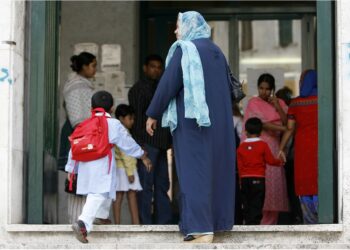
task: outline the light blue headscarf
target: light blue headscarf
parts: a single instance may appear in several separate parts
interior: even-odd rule
[[[191,41],[192,40],[202,38],[209,38],[211,34],[211,29],[200,13],[193,11],[189,11],[184,13],[179,13],[178,18],[178,26],[180,38],[173,44],[169,50],[166,60],[166,68],[169,63],[177,47],[180,46],[182,50],[182,56],[181,63],[183,75],[184,93],[184,98],[185,118],[196,119],[198,126],[203,126],[208,127],[211,125],[209,115],[209,110],[206,102],[203,70],[201,60],[197,48]],[[170,103],[162,118],[162,127],[170,127],[171,133],[177,128],[177,120],[176,99],[174,98]]]

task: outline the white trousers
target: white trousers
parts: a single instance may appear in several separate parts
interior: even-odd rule
[[[77,221],[79,216],[82,212],[83,207],[86,201],[86,197],[84,196],[79,196],[72,194],[68,194],[68,215],[69,223],[72,224]]]
[[[83,221],[85,225],[87,232],[91,231],[93,227],[93,222],[97,217],[99,218],[106,219],[109,217],[109,213],[112,201],[112,200],[108,198],[108,193],[103,193],[105,194],[88,194],[86,200],[86,202],[83,208],[82,213],[79,217],[79,220]]]

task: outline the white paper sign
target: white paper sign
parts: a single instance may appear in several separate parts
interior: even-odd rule
[[[116,71],[118,72],[110,72],[106,73],[108,77],[107,76],[107,80],[106,84],[109,89],[111,89],[111,92],[114,97],[118,99],[123,99],[125,94],[125,73],[121,71]]]
[[[105,44],[101,46],[102,52],[102,60],[101,65],[102,71],[110,72],[113,71],[117,71],[121,69],[121,46],[118,44]]]
[[[98,45],[94,43],[79,43],[74,45],[74,55],[78,55],[82,52],[88,52],[94,55],[98,58]]]
[[[104,90],[109,91],[106,88],[106,77],[104,73],[102,72],[97,72],[95,75],[94,79],[92,81],[95,91]]]
[[[125,99],[125,73],[121,71],[115,71],[113,72],[97,72],[93,81],[93,86],[94,84],[95,91],[103,90],[107,91],[111,93],[115,100]]]

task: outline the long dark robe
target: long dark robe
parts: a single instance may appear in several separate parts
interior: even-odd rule
[[[209,109],[209,114],[211,123],[211,127],[199,127],[194,119],[188,119],[184,117],[184,98],[183,79],[181,65],[182,52],[180,47],[177,48],[159,83],[156,92],[146,113],[148,116],[158,120],[157,126],[161,126],[161,118],[171,99],[176,97],[178,122],[177,127],[173,134],[173,144],[178,177],[180,186],[180,229],[183,234],[231,230],[234,223],[235,170],[235,142],[233,128],[230,94],[226,59],[219,48],[208,39],[198,39],[193,41],[199,52],[202,63],[204,75],[206,98]]]

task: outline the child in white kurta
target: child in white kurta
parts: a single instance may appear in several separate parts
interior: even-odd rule
[[[109,160],[108,156],[96,160],[85,162],[79,162],[75,164],[70,151],[68,161],[65,170],[70,173],[74,172],[78,172],[77,187],[77,194],[87,196],[86,202],[77,222],[73,224],[73,230],[75,231],[77,239],[84,243],[88,242],[86,238],[87,234],[92,230],[94,220],[97,214],[105,216],[102,218],[108,218],[109,213],[112,200],[115,200],[116,196],[116,189],[117,185],[115,156],[114,153],[114,148],[111,148],[112,153],[111,166],[109,166]],[[108,125],[108,135],[110,144],[114,144],[126,154],[136,158],[140,158],[144,161],[146,166],[151,167],[151,163],[141,148],[133,139],[119,120],[113,118],[107,113],[106,113]],[[99,91],[92,96],[92,107],[95,108],[101,107],[106,110],[110,111],[113,105],[113,98],[107,91]],[[109,101],[108,105],[103,105],[106,99]],[[97,104],[94,105],[94,98],[97,99]],[[98,105],[100,99],[103,100],[101,105]],[[103,115],[99,113],[95,115]]]

